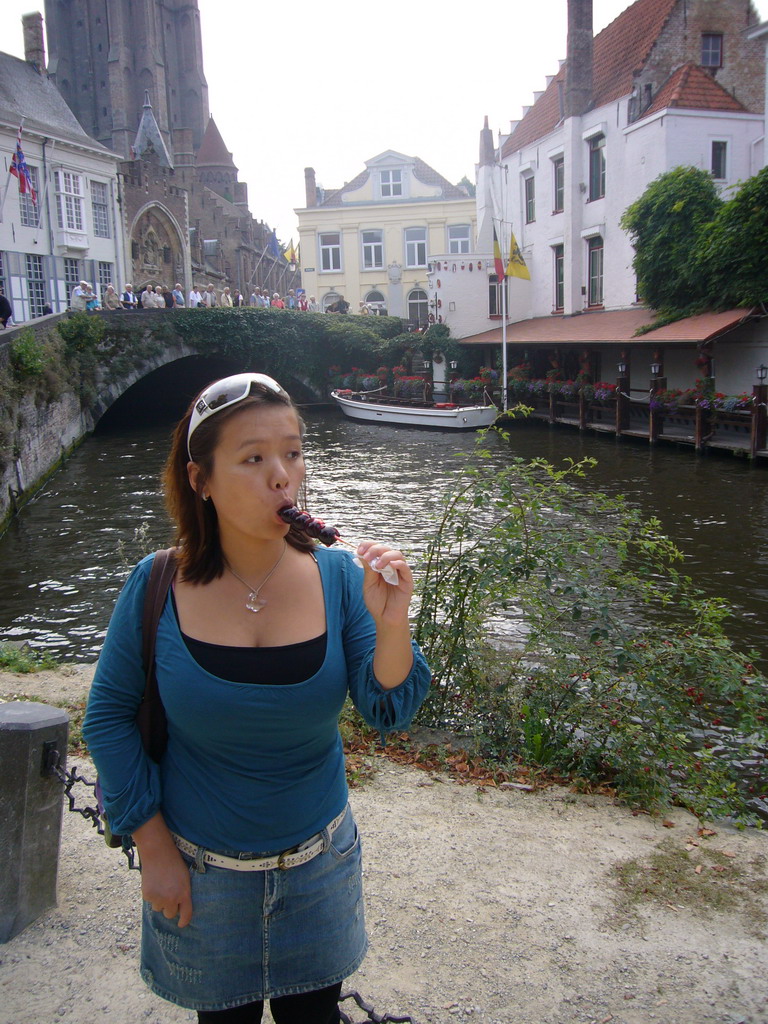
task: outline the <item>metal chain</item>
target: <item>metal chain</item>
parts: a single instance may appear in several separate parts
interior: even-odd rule
[[[388,1014],[383,1015],[376,1013],[373,1006],[365,1002],[357,991],[349,991],[340,995],[340,1003],[352,998],[359,1008],[368,1015],[362,1021],[356,1022],[340,1008],[340,1016],[342,1024],[418,1024],[411,1015],[401,1015],[397,1016]]]
[[[77,765],[73,765],[67,772],[61,767],[59,751],[54,748],[46,751],[46,759],[44,767],[48,773],[57,777],[64,787],[64,794],[68,802],[68,810],[79,814],[91,823],[99,835],[104,836],[105,832],[98,807],[90,806],[76,806],[76,799],[72,792],[75,785],[79,783],[92,790],[95,794],[96,782],[90,781],[80,773]],[[139,870],[139,866],[136,861],[132,839],[128,843],[124,840],[122,850],[128,862],[129,869]]]

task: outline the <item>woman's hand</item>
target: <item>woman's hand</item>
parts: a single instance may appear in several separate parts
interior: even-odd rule
[[[357,553],[364,566],[363,592],[365,603],[376,625],[376,643],[373,662],[373,669],[376,679],[383,688],[391,689],[404,682],[412,668],[413,660],[408,613],[413,590],[413,576],[402,552],[386,544],[363,540],[358,547]],[[386,582],[381,573],[372,569],[373,564],[379,569],[390,567],[397,572],[398,583],[394,585]]]
[[[408,612],[413,592],[413,576],[402,552],[384,543],[363,540],[358,546],[357,551],[358,558],[362,561],[365,572],[363,584],[363,592],[366,605],[377,626],[384,625],[396,626],[408,621]],[[381,572],[388,565],[397,573],[398,583],[394,585],[386,582]]]
[[[192,916],[192,906],[189,868],[181,856],[160,813],[159,813],[134,832],[134,838],[141,858],[142,896],[151,906],[153,911],[162,912],[167,919],[178,917],[178,927],[182,928],[189,924]]]

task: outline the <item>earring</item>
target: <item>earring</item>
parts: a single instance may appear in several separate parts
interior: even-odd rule
[[[202,496],[202,500],[205,502],[209,501],[211,497],[203,492]]]

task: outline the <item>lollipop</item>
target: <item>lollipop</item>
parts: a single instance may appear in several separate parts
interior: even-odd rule
[[[294,506],[287,506],[279,510],[278,516],[285,522],[311,537],[319,541],[327,547],[339,542],[355,547],[342,538],[339,532],[335,527],[325,524],[324,521]],[[393,566],[388,565],[381,569],[371,565],[374,570],[381,573],[386,582],[393,585],[397,585],[399,581],[397,573]],[[360,559],[355,557],[356,564],[362,566]]]

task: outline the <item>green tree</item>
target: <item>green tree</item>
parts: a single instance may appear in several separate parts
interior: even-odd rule
[[[459,187],[463,187],[466,189],[469,196],[474,198],[476,194],[476,187],[475,183],[471,182],[465,174],[456,185]]]
[[[723,205],[710,174],[693,167],[678,167],[661,175],[650,184],[641,197],[628,207],[621,220],[621,227],[630,234],[635,250],[633,264],[637,277],[638,290],[644,301],[653,308],[664,313],[689,313],[709,304],[707,283],[693,257],[706,225],[713,221]]]
[[[712,305],[724,308],[765,303],[768,299],[768,168],[764,168],[755,176],[747,180],[732,198],[721,206],[712,223],[703,228],[695,254],[695,264],[707,282]]]

